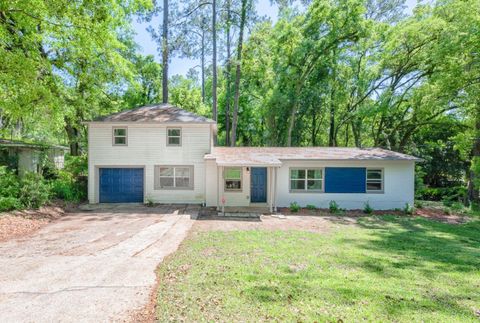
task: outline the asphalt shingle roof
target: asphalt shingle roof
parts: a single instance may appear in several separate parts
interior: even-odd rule
[[[389,150],[377,148],[356,148],[334,147],[215,147],[211,154],[206,154],[205,159],[215,159],[218,165],[234,165],[239,166],[246,165],[281,165],[281,160],[341,160],[345,161],[354,160],[375,160],[420,161],[421,159],[413,156],[400,153]]]
[[[156,104],[139,107],[131,110],[123,111],[113,114],[95,119],[94,122],[144,122],[167,123],[215,123],[213,120],[179,108],[168,104]]]

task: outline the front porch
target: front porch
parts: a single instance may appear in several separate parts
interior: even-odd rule
[[[207,201],[207,205],[215,206],[218,211],[227,214],[239,214],[243,213],[248,214],[271,214],[276,212],[277,190],[277,173],[279,165],[275,162],[249,163],[230,162],[215,160],[209,169],[211,174],[216,176],[215,193],[207,182],[206,190],[210,192],[215,196],[215,200]]]

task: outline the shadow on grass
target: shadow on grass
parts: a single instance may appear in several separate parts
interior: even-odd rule
[[[422,266],[422,262],[428,262],[440,267],[444,270],[459,271],[463,272],[478,271],[480,267],[480,221],[474,221],[464,224],[453,225],[420,218],[405,218],[393,216],[385,216],[369,218],[359,218],[356,225],[369,230],[374,239],[361,240],[360,246],[370,250],[389,253],[393,256],[407,256],[396,259],[394,265],[399,268],[416,267]]]

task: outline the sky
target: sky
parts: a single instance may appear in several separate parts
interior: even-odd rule
[[[143,22],[134,22],[133,26],[136,33],[135,38],[136,43],[138,44],[140,53],[147,55],[154,55],[156,61],[160,63],[161,58],[157,48],[157,44],[152,39],[150,33],[146,30],[149,25],[159,25],[159,18],[157,18],[148,23]],[[180,74],[185,76],[189,69],[199,65],[199,60],[194,60],[183,58],[173,57],[170,62],[169,71],[169,76]],[[277,6],[271,4],[270,0],[259,0],[256,6],[257,11],[259,15],[269,17],[274,23],[277,19],[278,10]],[[406,0],[407,9],[406,10],[409,15],[417,2],[417,0]]]

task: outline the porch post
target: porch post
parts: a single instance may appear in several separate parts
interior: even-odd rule
[[[268,192],[270,196],[269,199],[269,212],[272,213],[273,213],[273,177],[273,172],[274,168],[273,167],[269,167],[268,181],[269,185]]]
[[[277,173],[278,167],[275,167],[274,170],[274,183],[273,187],[274,193],[273,192],[274,206],[274,211],[276,214],[277,210]]]
[[[219,194],[220,190],[219,189],[220,183],[219,177],[220,179],[220,174],[221,166],[220,168],[217,164],[217,175],[216,179],[217,193],[217,199],[216,208],[218,212],[220,210],[219,205],[219,199],[220,201]]]

